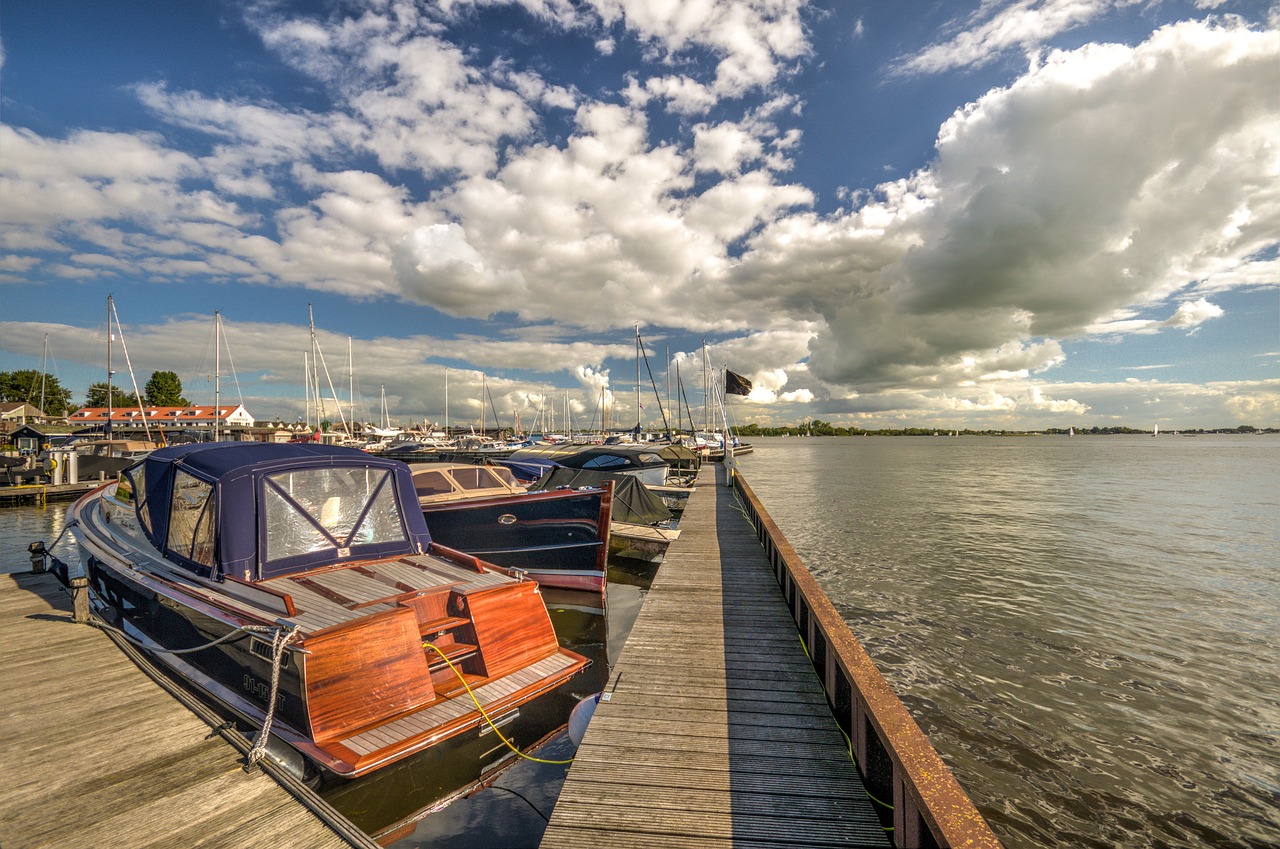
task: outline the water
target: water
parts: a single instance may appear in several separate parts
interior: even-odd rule
[[[1276,847],[1280,838],[1280,438],[1264,436],[1096,437],[875,437],[754,440],[756,451],[739,459],[741,471],[1009,849],[1040,847]]]

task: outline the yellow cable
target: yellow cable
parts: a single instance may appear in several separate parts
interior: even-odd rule
[[[858,772],[862,773],[853,751],[851,738],[844,730],[842,726],[837,721],[837,727],[846,740],[847,744],[847,748],[851,761]],[[864,792],[869,799],[878,804],[892,811],[894,806],[879,799],[866,789],[864,784]],[[803,635],[798,634],[803,650],[813,666],[813,660],[810,654],[805,640]],[[881,827],[887,831],[893,831],[893,827]]]
[[[456,675],[461,682],[482,716],[494,732],[510,750],[522,758],[535,762],[554,765],[564,765],[572,762],[573,758],[561,760],[551,760],[539,758],[525,753],[520,750],[503,735],[496,724],[491,719],[470,687],[461,672],[444,653],[441,649],[428,642],[424,642],[423,646],[436,652]]]

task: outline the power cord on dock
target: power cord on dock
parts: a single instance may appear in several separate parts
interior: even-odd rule
[[[861,775],[862,771],[854,754],[851,738],[837,721],[836,725],[845,739],[850,759],[855,768]],[[864,783],[863,789],[866,796],[873,802],[891,811],[894,810],[894,806],[881,800],[867,790]],[[798,634],[798,638],[806,656],[813,666],[813,660],[803,636]],[[885,832],[893,832],[894,828],[890,826],[881,826]]]
[[[573,758],[561,760],[551,760],[539,758],[523,752],[504,736],[485,710],[472,689],[461,672],[442,650],[428,642],[424,642],[423,646],[436,652],[455,674],[464,687],[483,718],[498,737],[510,750],[520,757],[533,762],[554,765],[563,765],[572,763]]]

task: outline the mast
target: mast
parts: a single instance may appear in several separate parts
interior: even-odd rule
[[[352,414],[352,419],[348,427],[348,437],[354,436],[355,409],[354,398],[354,381],[352,351],[352,341],[350,336],[348,336],[347,343],[348,366],[349,378],[349,408]]]
[[[112,367],[112,344],[113,338],[112,327],[113,295],[109,293],[107,301],[107,411],[106,437],[110,439],[112,432],[113,403],[112,394],[112,378],[114,374]]]
[[[446,438],[450,436],[449,404],[448,403],[448,367],[444,366],[444,397],[445,419],[445,430]]]
[[[46,390],[47,366],[48,356],[48,335],[47,332],[44,336],[41,377],[41,383],[40,410],[43,415],[45,412],[45,406],[46,400],[45,396]]]
[[[320,391],[318,365],[318,343],[315,331],[312,303],[308,305],[311,351],[311,371],[309,378],[313,386],[314,396],[317,413],[317,430],[321,429],[319,424],[326,418],[323,397]]]
[[[304,384],[305,424],[309,430],[311,426],[312,398],[311,392],[312,386],[309,357],[309,353],[304,350],[304,373],[303,380]]]
[[[636,368],[636,435],[638,439],[641,423],[641,405],[640,374],[640,348],[641,342],[637,323],[635,326]]]
[[[215,370],[214,374],[215,388],[215,398],[213,432],[213,441],[219,441],[220,435],[220,363],[221,329],[220,310],[215,310]]]

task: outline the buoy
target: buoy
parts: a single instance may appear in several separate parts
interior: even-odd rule
[[[580,745],[589,723],[594,714],[596,707],[600,700],[600,693],[582,699],[573,709],[569,719],[567,728],[569,736],[575,746]]]

